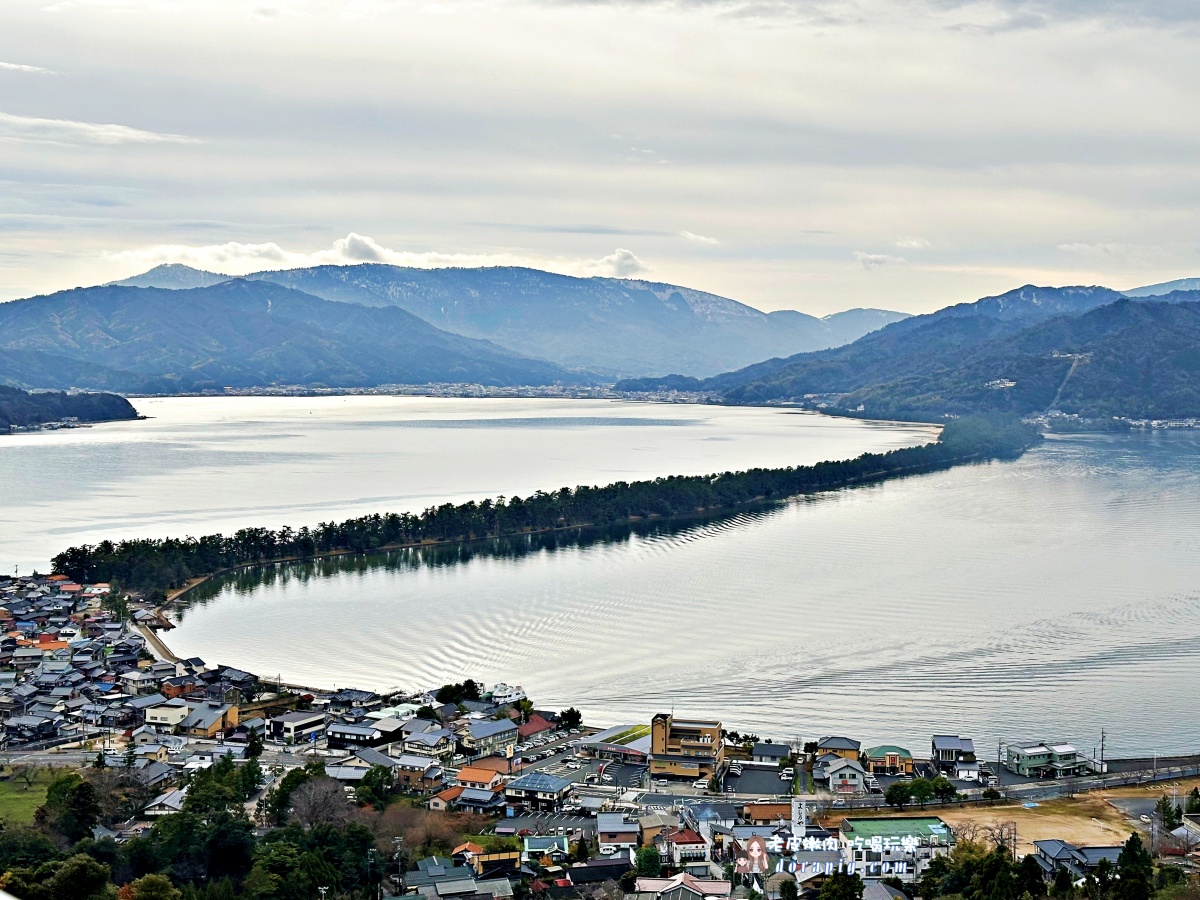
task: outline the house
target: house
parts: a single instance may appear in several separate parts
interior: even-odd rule
[[[522,857],[523,861],[538,863],[546,857],[556,863],[561,861],[570,855],[569,838],[564,835],[531,835],[523,838],[523,846]]]
[[[487,790],[494,790],[502,783],[503,779],[499,772],[491,769],[479,768],[467,765],[460,769],[456,777],[457,783],[465,787],[475,788]]]
[[[238,724],[238,707],[213,701],[200,704],[188,704],[192,707],[189,715],[180,722],[178,728],[180,732],[191,737],[213,738],[221,732]]]
[[[848,759],[857,761],[860,756],[861,745],[858,741],[842,736],[825,736],[818,741],[816,753],[817,757],[830,753]]]
[[[596,826],[599,849],[601,853],[609,853],[622,850],[636,850],[640,843],[639,829],[637,823],[626,820],[623,813],[599,813],[596,818]]]
[[[532,772],[510,781],[505,787],[505,795],[510,802],[530,809],[553,810],[559,807],[572,790],[574,783],[572,779],[555,776],[542,772]]]
[[[936,816],[902,817],[881,817],[847,818],[843,820],[838,838],[845,861],[864,877],[895,877],[905,882],[918,880],[934,857],[950,854],[956,841],[950,826]]]
[[[763,765],[770,765],[779,766],[791,753],[790,748],[784,745],[763,742],[755,743],[751,751],[751,762]]]
[[[473,755],[481,756],[497,754],[506,756],[510,755],[518,740],[518,726],[509,719],[501,720],[470,720],[465,731],[461,736],[463,746]]]
[[[377,727],[377,723],[360,725],[331,722],[325,728],[326,741],[329,749],[342,749],[355,750],[367,747],[377,747],[384,743],[384,733]]]
[[[446,811],[450,809],[460,796],[467,788],[459,786],[452,786],[436,794],[428,800],[427,805],[429,809],[436,811]]]
[[[504,795],[502,791],[465,787],[454,802],[459,808],[480,813],[492,813],[504,805]]]
[[[270,719],[267,724],[267,734],[271,740],[290,745],[315,741],[325,731],[325,716],[324,712],[304,711],[294,711],[278,715]]]
[[[572,885],[576,887],[589,884],[598,884],[607,881],[619,881],[620,877],[637,865],[631,853],[618,853],[607,857],[603,856],[573,866],[566,870],[566,875]]]
[[[455,735],[450,729],[440,727],[433,730],[409,733],[403,738],[402,746],[405,753],[424,755],[443,759],[452,756],[456,748]]]
[[[434,788],[441,784],[443,779],[443,771],[438,760],[428,756],[403,753],[395,758],[396,766],[394,770],[395,782],[399,786],[423,792]]]
[[[518,727],[518,737],[522,742],[543,733],[553,731],[555,726],[539,714],[535,713],[530,716],[528,721]]]
[[[1066,870],[1076,881],[1084,878],[1096,869],[1102,859],[1107,859],[1115,871],[1117,861],[1122,849],[1122,845],[1079,847],[1061,840],[1034,840],[1035,860],[1043,870],[1043,876],[1050,881],[1059,870]]]
[[[706,864],[709,858],[709,845],[700,834],[690,829],[668,829],[661,832],[654,842],[665,863],[675,868],[685,868],[700,864]]]
[[[961,768],[973,769],[977,778],[978,768],[976,754],[972,739],[954,735],[933,735],[931,761],[940,771],[960,777],[958,773]]]
[[[1006,767],[1011,771],[1027,777],[1044,777],[1053,778],[1070,777],[1088,773],[1092,767],[1087,759],[1081,756],[1073,745],[1057,742],[1022,741],[1009,744],[1006,749]]]
[[[157,817],[181,812],[187,792],[187,787],[180,789],[168,791],[154,799],[143,811],[143,815],[149,817]]]
[[[649,768],[651,777],[671,776],[693,780],[711,778],[724,764],[724,746],[720,721],[675,718],[674,714],[660,713],[654,716],[651,723],[651,742]]]
[[[520,851],[494,851],[473,856],[468,864],[475,872],[477,893],[484,895],[478,900],[493,900],[497,897],[512,897],[510,878],[521,878],[521,859],[522,855]],[[509,890],[505,894],[505,885]]]
[[[166,700],[143,710],[144,720],[146,724],[154,727],[158,730],[172,734],[188,716],[191,711],[186,700],[180,699],[175,700]]]
[[[857,760],[840,757],[833,757],[821,767],[820,776],[814,767],[814,778],[827,781],[829,790],[838,793],[855,793],[865,791],[866,771]]]
[[[729,898],[732,888],[731,882],[698,878],[686,873],[681,873],[669,878],[637,878],[635,885],[637,900],[705,900],[705,898]]]
[[[743,809],[743,817],[752,824],[781,824],[790,822],[792,817],[792,810],[790,801],[781,803],[747,803]]]
[[[867,748],[863,756],[868,771],[874,775],[912,775],[914,770],[914,762],[912,754],[904,748],[894,745],[881,745],[874,747]]]

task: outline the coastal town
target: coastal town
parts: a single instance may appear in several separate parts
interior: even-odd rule
[[[987,757],[969,736],[937,732],[917,751],[890,743],[868,746],[847,735],[825,735],[806,740],[739,733],[721,722],[660,711],[647,723],[595,728],[578,709],[540,710],[519,685],[462,682],[390,697],[354,688],[329,691],[273,682],[234,667],[172,656],[159,634],[171,624],[152,604],[103,584],[79,584],[57,575],[0,578],[0,696],[6,788],[24,779],[30,791],[39,771],[113,772],[125,780],[124,807],[89,824],[92,838],[120,844],[151,834],[159,822],[193,808],[188,798],[219,770],[246,773],[240,813],[264,833],[302,812],[280,805],[280,794],[301,778],[330,785],[345,808],[401,806],[460,823],[467,814],[476,831],[454,846],[402,847],[404,837],[376,850],[392,862],[379,891],[428,897],[593,896],[604,887],[648,900],[817,895],[831,878],[858,876],[870,900],[910,898],[939,858],[984,834],[1015,857],[1030,857],[1047,886],[1064,879],[1081,886],[1100,869],[1115,865],[1132,834],[1181,870],[1197,867],[1200,844],[1200,790],[1187,790],[1200,774],[1200,759],[1115,760],[1087,754],[1053,735],[1007,743]],[[1133,792],[1131,801],[1113,795],[1108,817],[1038,817],[1038,811],[1098,791]]]

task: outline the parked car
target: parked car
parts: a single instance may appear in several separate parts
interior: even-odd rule
[[[705,779],[699,779],[693,782],[693,787],[699,789],[705,789],[709,786],[709,782]]]
[[[618,852],[618,848],[611,846],[605,846],[600,849],[600,854],[604,856],[609,856],[613,855]]]
[[[790,779],[795,777],[795,771],[793,767],[788,767],[783,769],[781,773],[781,777],[788,778]]]
[[[833,800],[831,805],[835,808],[843,808],[847,806],[847,801],[843,798],[837,798]]]

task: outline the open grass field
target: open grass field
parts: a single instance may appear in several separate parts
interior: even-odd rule
[[[26,790],[25,783],[14,779],[0,780],[0,818],[10,826],[32,824],[35,810],[45,801],[49,778],[43,776]]]

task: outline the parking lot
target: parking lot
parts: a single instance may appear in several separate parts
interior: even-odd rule
[[[724,785],[726,792],[741,795],[768,796],[784,795],[791,796],[792,781],[780,778],[780,769],[772,767],[743,766],[740,775],[726,774]]]

